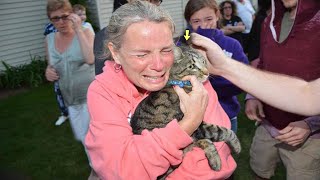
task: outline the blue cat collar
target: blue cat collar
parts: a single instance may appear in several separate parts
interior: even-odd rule
[[[190,81],[175,80],[170,80],[166,83],[169,85],[177,85],[182,88],[185,86],[192,86]]]

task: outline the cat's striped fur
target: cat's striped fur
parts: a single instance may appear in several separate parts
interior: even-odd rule
[[[179,98],[171,86],[167,86],[159,91],[153,92],[137,106],[130,123],[134,134],[141,134],[142,130],[146,129],[151,130],[155,128],[161,128],[166,126],[173,119],[181,120],[183,118],[183,114],[180,108],[180,103]],[[199,147],[204,150],[210,166],[214,170],[220,170],[221,166],[221,161],[217,151],[212,142],[225,141],[235,153],[239,153],[241,150],[240,142],[234,132],[229,129],[215,125],[202,122],[198,129],[192,135],[194,142],[183,150],[185,154],[195,146]],[[206,81],[209,75],[206,65],[206,60],[201,54],[189,46],[185,46],[180,48],[176,47],[175,52],[175,60],[170,72],[170,79],[176,80],[180,80],[187,75],[194,75],[202,82]],[[157,179],[163,179],[172,172],[173,167],[163,175]],[[184,87],[186,92],[190,92],[192,88],[188,87]]]

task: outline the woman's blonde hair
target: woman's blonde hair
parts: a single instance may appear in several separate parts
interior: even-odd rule
[[[61,9],[67,12],[72,12],[72,7],[71,3],[67,0],[48,0],[47,3],[47,15],[50,20],[50,17],[51,19],[50,14],[53,12],[57,10],[60,10]]]

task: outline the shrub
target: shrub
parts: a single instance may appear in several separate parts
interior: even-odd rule
[[[0,74],[0,88],[11,89],[22,87],[38,87],[38,86],[46,81],[45,79],[44,72],[47,66],[46,61],[39,56],[31,56],[31,63],[17,66],[11,66],[3,61],[1,62],[5,68],[5,70],[1,71]]]

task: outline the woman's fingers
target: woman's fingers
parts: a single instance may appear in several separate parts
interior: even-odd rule
[[[46,68],[46,70],[45,75],[47,80],[50,81],[54,81],[59,79],[59,77],[55,69],[49,66]]]
[[[208,103],[208,94],[205,88],[202,83],[197,80],[195,76],[187,76],[183,78],[183,80],[187,80],[191,82],[192,86],[192,91],[188,93],[185,92],[184,89],[179,87],[180,86],[175,86],[174,89],[177,93],[179,97],[180,101],[180,107],[184,115],[183,119],[179,123],[182,127],[188,134],[192,134],[195,129],[200,125],[203,120],[204,116]]]
[[[195,76],[186,76],[181,79],[184,81],[190,81],[190,82],[192,86],[192,90],[198,90],[204,88],[202,83],[200,81],[199,82]]]
[[[74,29],[76,30],[80,28],[81,29],[82,20],[81,19],[77,14],[73,13],[71,13],[68,18],[72,23]]]

